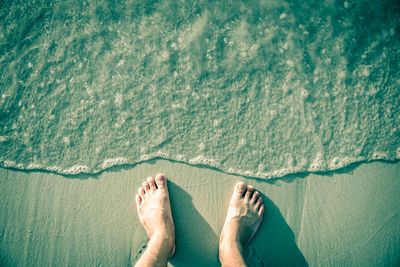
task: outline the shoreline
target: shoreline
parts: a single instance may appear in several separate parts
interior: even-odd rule
[[[291,172],[287,173],[282,176],[266,177],[265,178],[243,174],[243,171],[237,172],[228,172],[216,167],[200,164],[192,164],[188,162],[171,159],[167,158],[156,157],[148,159],[134,163],[130,163],[116,164],[106,168],[92,172],[83,172],[71,173],[59,171],[55,169],[61,169],[57,167],[41,168],[23,168],[15,167],[21,164],[15,164],[16,166],[11,165],[9,166],[4,166],[4,162],[0,162],[0,168],[7,170],[24,172],[25,173],[46,173],[59,175],[65,178],[76,178],[81,179],[97,177],[106,172],[114,172],[120,170],[130,170],[142,164],[155,164],[159,161],[169,161],[167,162],[182,164],[191,167],[203,169],[203,168],[216,171],[222,174],[240,177],[247,179],[265,180],[269,183],[273,183],[280,180],[287,181],[301,177],[302,178],[306,177],[311,174],[324,176],[325,175],[332,176],[330,175],[345,173],[353,170],[364,164],[371,164],[377,162],[387,164],[395,164],[400,162],[400,159],[389,160],[387,159],[377,159],[363,160],[352,162],[345,166],[333,169],[321,170],[302,170],[295,172]],[[276,170],[270,173],[280,172],[280,170]],[[73,166],[67,169],[73,168]]]

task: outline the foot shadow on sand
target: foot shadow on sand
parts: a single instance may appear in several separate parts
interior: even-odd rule
[[[170,259],[170,263],[174,266],[199,266],[203,267],[208,266],[218,266],[218,262],[217,258],[218,252],[218,237],[210,226],[197,210],[193,204],[191,196],[180,187],[172,182],[168,181],[168,185],[170,196],[171,205],[176,232],[176,251],[174,256]]]
[[[169,261],[168,266],[199,266],[203,267],[208,266],[219,266],[217,258],[218,250],[218,237],[213,230],[197,210],[193,204],[191,196],[180,187],[168,179],[168,187],[173,218],[175,226],[176,239],[175,242],[176,247],[174,256]],[[140,248],[133,250],[137,252],[131,255],[130,262],[130,266],[134,266],[144,252],[147,246],[147,241],[144,239]],[[137,238],[142,239],[144,229],[141,229],[142,233],[136,233]]]
[[[251,242],[249,246],[245,251],[245,256],[249,266],[309,266],[297,245],[295,239],[295,235],[280,213],[279,209],[268,197],[261,193],[266,209],[262,223],[255,237]]]
[[[173,266],[220,266],[218,259],[218,246],[219,236],[216,235],[210,226],[200,214],[192,203],[192,197],[179,186],[169,181],[168,184],[170,193],[171,205],[173,212],[174,221],[176,228],[176,253],[170,261]],[[248,266],[308,266],[307,262],[296,244],[294,234],[284,219],[276,205],[265,195],[262,194],[266,208],[264,218],[256,237],[245,251],[245,255]],[[221,214],[224,218],[227,214]]]

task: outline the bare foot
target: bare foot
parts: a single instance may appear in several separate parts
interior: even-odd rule
[[[242,182],[241,182],[234,186],[234,191],[229,206],[226,219],[221,233],[220,242],[220,253],[219,257],[222,264],[225,256],[232,257],[231,252],[233,247],[241,253],[243,248],[246,247],[256,232],[261,222],[264,211],[264,206],[261,195],[250,185],[246,188],[246,185]]]
[[[158,174],[155,178],[149,177],[138,190],[138,194],[136,197],[137,208],[140,220],[146,231],[150,239],[149,244],[157,244],[158,253],[167,260],[174,254],[175,248],[175,230],[171,210],[168,190],[167,187],[167,181],[164,175]]]

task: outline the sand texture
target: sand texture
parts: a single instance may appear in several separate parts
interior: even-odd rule
[[[397,266],[400,259],[400,213],[400,164],[374,163],[361,165],[332,175],[313,175],[292,177],[286,181],[278,181],[274,184],[261,180],[248,179],[229,175],[205,168],[198,168],[157,159],[131,168],[123,168],[107,171],[97,176],[83,176],[71,178],[49,173],[37,172],[29,173],[0,169],[0,266],[128,266],[136,260],[147,240],[144,230],[139,222],[133,198],[137,188],[146,177],[163,171],[168,178],[174,219],[176,226],[176,253],[170,262],[170,266],[219,266],[217,259],[217,245],[233,185],[240,180],[253,184],[264,196],[267,208],[264,220],[258,233],[245,254],[251,266],[369,266]]]

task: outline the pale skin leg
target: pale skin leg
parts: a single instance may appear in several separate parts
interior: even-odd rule
[[[219,245],[219,259],[223,267],[234,266],[246,266],[243,256],[243,250],[251,240],[260,225],[265,208],[260,194],[255,190],[253,186],[246,186],[242,181],[234,187],[234,191],[229,205],[227,215],[221,234]]]
[[[136,201],[139,218],[149,237],[149,241],[145,251],[135,266],[139,267],[142,266],[167,266],[168,259],[174,254],[175,248],[175,230],[171,210],[168,190],[167,185],[167,181],[164,175],[158,174],[155,178],[149,177],[138,190],[138,194],[136,196]]]

